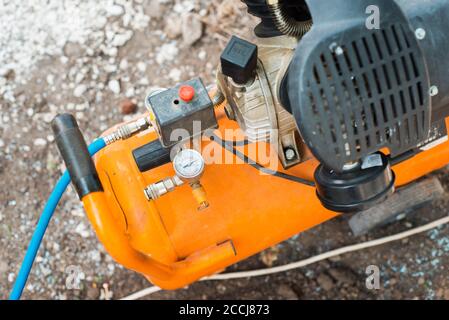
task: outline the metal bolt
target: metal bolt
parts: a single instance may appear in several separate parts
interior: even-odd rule
[[[340,55],[344,54],[344,49],[335,42],[333,42],[329,47],[330,51],[334,52],[336,55]]]
[[[335,54],[338,55],[343,55],[344,53],[344,51],[342,47],[340,46],[338,46],[335,50]]]
[[[426,32],[423,28],[419,28],[415,30],[415,35],[418,40],[423,40],[426,36]]]
[[[439,91],[438,87],[435,85],[433,86],[431,86],[429,90],[430,97],[431,95],[432,97],[438,95]]]
[[[295,150],[291,148],[287,148],[285,151],[285,157],[287,161],[291,161],[295,159],[296,158],[296,154]]]

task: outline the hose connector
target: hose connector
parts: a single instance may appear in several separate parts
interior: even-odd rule
[[[184,183],[179,177],[175,176],[174,177],[170,177],[158,182],[154,183],[150,185],[146,188],[144,190],[145,197],[146,197],[148,201],[155,200],[168,193],[174,191],[176,187],[183,185]]]
[[[126,124],[119,127],[117,130],[103,138],[108,146],[109,145],[117,141],[121,140],[125,140],[137,133],[147,129],[151,126],[151,123],[149,117],[144,117],[132,122]]]

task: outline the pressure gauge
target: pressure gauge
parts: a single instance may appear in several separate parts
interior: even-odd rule
[[[178,153],[175,157],[173,161],[174,170],[179,178],[185,181],[192,182],[198,180],[201,176],[204,170],[205,164],[204,160],[201,154],[195,150],[191,149],[184,149]]]

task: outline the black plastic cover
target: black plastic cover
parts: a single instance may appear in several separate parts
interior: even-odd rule
[[[254,74],[257,66],[258,52],[258,48],[256,45],[232,35],[232,37],[221,56],[221,68],[223,74],[233,79],[233,81],[239,84],[244,84],[254,77]]]

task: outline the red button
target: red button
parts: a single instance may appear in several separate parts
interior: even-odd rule
[[[179,90],[179,98],[185,102],[191,102],[193,99],[195,95],[195,90],[192,86],[184,85],[185,86],[181,86]]]

